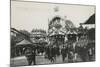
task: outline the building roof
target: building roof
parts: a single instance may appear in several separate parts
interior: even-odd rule
[[[89,19],[83,24],[95,24],[95,14],[93,14],[93,15],[89,17]]]

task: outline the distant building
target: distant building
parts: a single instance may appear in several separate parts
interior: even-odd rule
[[[33,29],[31,33],[30,38],[33,42],[33,43],[40,44],[47,44],[47,35],[46,31],[39,29]]]
[[[93,14],[93,15],[89,17],[89,18],[85,23],[81,23],[81,24],[85,29],[85,27],[89,29],[91,28],[95,28],[95,14]]]
[[[88,20],[84,23],[80,23],[79,31],[80,31],[84,38],[83,39],[87,40],[85,39],[91,40],[95,40],[95,14],[91,15],[93,16],[90,16]]]

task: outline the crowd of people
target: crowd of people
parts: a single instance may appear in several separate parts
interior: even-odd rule
[[[40,49],[43,51],[37,52],[38,49],[27,48],[25,51],[25,55],[27,59],[29,65],[31,65],[33,63],[35,66],[36,64],[36,57],[38,54],[39,53],[43,53],[40,55],[44,55],[44,59],[47,59],[52,63],[56,62],[57,57],[61,56],[62,58],[62,62],[68,62],[68,63],[72,62],[70,63],[75,62],[82,62],[80,61],[84,62],[89,61],[94,61],[95,57],[95,43],[87,43],[89,44],[82,46],[84,45],[78,45],[75,43],[69,43],[71,44],[65,43],[67,44],[63,44],[61,47],[57,45],[51,45],[44,47],[42,48],[44,49]],[[81,60],[78,60],[79,57]]]

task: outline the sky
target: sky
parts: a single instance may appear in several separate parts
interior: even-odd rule
[[[95,13],[95,6],[78,5],[60,4],[42,3],[33,2],[29,2],[15,1],[11,1],[11,27],[14,28],[18,29],[19,30],[26,30],[30,32],[31,31],[33,30],[31,29],[42,29],[47,31],[48,29],[48,20],[51,20],[54,16],[58,15],[62,17],[63,19],[66,15],[66,17],[67,20],[71,20],[76,27],[78,27],[80,23],[84,23],[91,15]],[[55,12],[54,8],[56,8],[57,6],[59,11]]]

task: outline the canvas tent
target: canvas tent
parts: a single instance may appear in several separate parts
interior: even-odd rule
[[[17,45],[15,46],[25,46],[32,45],[32,43],[25,39],[20,42],[15,44]]]

